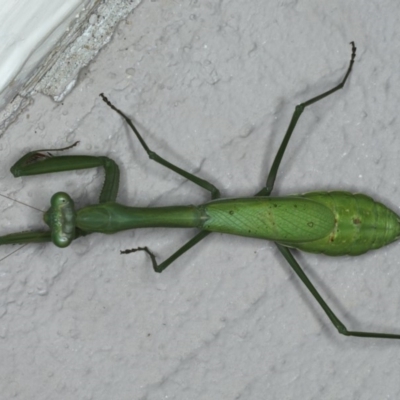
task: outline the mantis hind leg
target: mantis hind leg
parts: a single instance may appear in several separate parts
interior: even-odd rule
[[[396,339],[400,339],[400,334],[391,334],[370,332],[356,331],[349,331],[342,322],[341,322],[330,308],[316,289],[295,259],[288,248],[276,243],[279,250],[294,271],[305,285],[322,308],[332,323],[336,328],[340,334],[347,336],[374,338]]]
[[[286,148],[297,123],[305,108],[317,102],[339,90],[343,88],[353,66],[356,54],[355,42],[350,42],[352,49],[351,57],[348,69],[341,83],[331,89],[296,106],[289,125],[283,140],[277,153],[266,181],[266,186],[258,192],[255,196],[269,196],[272,192],[277,173]]]
[[[143,148],[151,159],[182,176],[211,193],[211,198],[216,199],[220,197],[220,192],[213,184],[194,175],[180,168],[166,160],[150,149],[133,123],[131,119],[127,117],[124,113],[112,104],[104,94],[100,94],[101,97],[106,104],[124,118],[127,123],[133,131]],[[162,263],[158,264],[154,253],[146,247],[140,247],[121,251],[121,254],[129,254],[138,251],[145,251],[150,257],[155,272],[161,273],[165,269],[174,261],[191,248],[211,233],[212,232],[201,231],[181,247]]]
[[[289,125],[283,140],[277,153],[267,179],[266,186],[255,195],[258,196],[269,196],[272,192],[277,173],[285,150],[297,123],[302,113],[306,107],[321,100],[326,97],[339,90],[343,87],[352,69],[356,53],[356,48],[354,42],[351,42],[352,52],[349,66],[345,75],[340,84],[329,90],[297,106],[296,107]],[[288,248],[276,243],[279,250],[293,270],[311,293],[340,334],[347,336],[375,338],[400,339],[400,335],[392,334],[368,332],[356,331],[349,331],[341,321],[337,317],[327,304],[306,275]]]

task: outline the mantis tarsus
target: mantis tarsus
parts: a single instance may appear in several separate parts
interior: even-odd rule
[[[49,227],[50,231],[22,232],[0,237],[0,244],[43,242],[52,241],[56,246],[66,247],[76,238],[95,232],[111,234],[122,230],[147,227],[196,227],[201,231],[163,262],[158,265],[154,254],[146,247],[120,251],[125,254],[137,251],[144,251],[150,256],[155,272],[161,272],[180,256],[212,232],[221,232],[244,236],[273,240],[286,260],[320,305],[339,333],[347,336],[400,339],[400,334],[392,334],[356,331],[349,331],[330,308],[310,281],[293,256],[289,248],[330,255],[357,255],[393,242],[400,236],[399,217],[391,210],[367,196],[340,191],[334,192],[316,192],[284,197],[270,197],[281,161],[291,136],[299,119],[305,108],[342,89],[352,69],[356,53],[355,43],[351,42],[352,51],[349,66],[341,83],[331,89],[296,106],[291,120],[267,178],[266,184],[253,198],[220,199],[220,192],[214,185],[180,168],[161,157],[150,149],[130,119],[102,94],[102,99],[115,111],[123,117],[150,158],[158,163],[182,176],[211,193],[211,202],[197,206],[179,206],[152,208],[128,207],[115,202],[119,185],[119,168],[114,161],[106,157],[84,156],[51,156],[46,149],[30,152],[17,161],[10,170],[15,177],[98,167],[103,167],[105,171],[105,181],[100,195],[99,204],[91,205],[75,211],[72,199],[65,192],[58,192],[52,196],[50,209],[44,214],[44,220]],[[65,150],[70,147],[51,151]]]

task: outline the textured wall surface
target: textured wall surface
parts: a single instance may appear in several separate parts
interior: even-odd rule
[[[0,192],[45,210],[54,191],[68,191],[79,207],[96,202],[103,178],[102,171],[82,171],[13,179],[8,170],[15,160],[31,149],[59,147],[81,140],[69,154],[108,155],[122,167],[119,202],[141,206],[199,203],[209,200],[208,194],[182,178],[149,160],[122,120],[99,99],[101,91],[135,120],[151,148],[172,162],[214,183],[226,197],[250,196],[262,186],[296,104],[332,87],[343,77],[349,61],[351,39],[358,47],[355,68],[344,90],[305,110],[284,158],[275,189],[276,196],[315,190],[340,189],[367,193],[399,212],[400,122],[398,118],[400,70],[399,2],[395,1],[221,1],[146,1],[118,28],[113,40],[81,74],[76,88],[60,105],[40,94],[0,140]],[[94,234],[76,241],[68,249],[59,249],[50,244],[29,245],[0,262],[0,390],[3,399],[151,399],[397,399],[400,395],[400,341],[347,338],[339,335],[278,253],[273,243],[219,234],[210,235],[161,274],[155,274],[146,254],[119,255],[120,249],[148,245],[162,261],[195,233],[189,230],[146,229],[107,236]],[[338,258],[296,253],[300,264],[349,329],[400,332],[400,247],[396,244],[357,258]],[[9,200],[0,199],[2,234],[42,226],[40,213]],[[0,247],[0,259],[15,249],[12,245]]]

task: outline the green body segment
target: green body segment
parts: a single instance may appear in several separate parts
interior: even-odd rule
[[[340,191],[333,192],[313,192],[303,195],[304,198],[310,199],[326,206],[332,211],[335,217],[335,226],[332,232],[328,235],[315,241],[299,243],[294,246],[292,246],[304,251],[316,253],[322,253],[330,256],[351,255],[356,256],[364,253],[370,250],[377,249],[391,243],[400,237],[400,217],[390,209],[384,205],[363,194],[356,194]]]
[[[302,197],[294,196],[292,197],[262,197],[216,200],[202,206],[207,217],[203,225],[203,229],[207,230],[276,241],[297,242],[317,240],[329,234],[334,229],[334,215],[327,207],[316,202]]]
[[[195,227],[199,227],[201,219],[200,210],[194,206],[177,206],[153,208],[149,208],[131,207],[112,202],[89,206],[77,211],[76,216],[76,226],[87,233],[97,232],[109,234],[124,230],[151,227],[179,227],[184,228]]]
[[[301,195],[278,198],[268,197],[262,197],[239,199],[219,200],[211,202],[202,206],[208,218],[203,225],[203,229],[213,231],[272,240],[285,246],[299,249],[306,252],[321,253],[332,256],[349,255],[359,255],[372,249],[376,249],[395,241],[400,235],[400,228],[399,217],[387,207],[362,194],[353,194],[346,192],[339,191],[335,192],[314,192]]]

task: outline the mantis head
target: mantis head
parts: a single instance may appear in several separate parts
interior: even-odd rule
[[[74,208],[74,202],[68,194],[64,192],[58,192],[52,196],[50,209],[44,214],[44,222],[50,227],[52,242],[58,247],[63,248],[68,246],[76,237],[75,231],[76,227],[75,223],[76,215]]]

